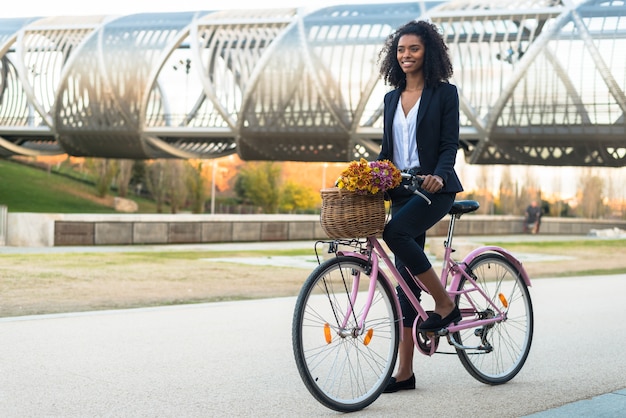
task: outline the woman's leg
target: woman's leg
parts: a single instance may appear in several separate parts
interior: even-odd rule
[[[415,347],[412,334],[412,328],[406,327],[402,327],[403,338],[399,345],[398,354],[398,367],[395,376],[394,376],[398,382],[406,381],[413,376],[413,356]]]
[[[443,318],[447,317],[454,309],[455,305],[453,301],[449,296],[442,284],[440,279],[432,267],[423,273],[417,275],[418,279],[425,285],[435,302],[434,312],[441,316]]]
[[[383,238],[391,250],[425,286],[435,301],[435,314],[445,320],[456,319],[455,305],[448,295],[423,250],[415,241],[415,237],[422,235],[448,213],[454,201],[455,194],[435,194],[429,196],[432,202],[430,205],[418,196],[413,197],[394,215],[387,225],[383,234]],[[437,325],[442,321],[434,319],[426,322],[428,330],[432,324]],[[447,318],[451,313],[454,318]]]
[[[432,266],[425,253],[422,245],[415,240],[419,237],[425,237],[425,233],[448,213],[454,202],[455,194],[427,194],[433,203],[429,204],[419,196],[414,196],[392,215],[391,219],[387,224],[383,233],[383,238],[395,257],[399,258],[414,275],[428,271]]]

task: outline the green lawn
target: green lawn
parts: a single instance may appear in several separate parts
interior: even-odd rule
[[[112,206],[95,201],[96,193],[94,187],[76,180],[4,159],[0,159],[0,205],[7,206],[10,212],[65,213],[116,213]],[[152,213],[156,212],[154,203],[141,199],[135,199],[139,205],[139,212],[146,213]]]

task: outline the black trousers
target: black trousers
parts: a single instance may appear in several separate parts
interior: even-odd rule
[[[427,230],[433,226],[447,214],[453,205],[456,193],[423,193],[432,201],[430,205],[422,198],[400,187],[389,193],[392,200],[391,219],[387,224],[383,233],[383,239],[395,257],[395,265],[418,299],[420,298],[421,291],[412,279],[411,275],[415,276],[429,270],[432,266],[424,251]],[[405,327],[411,327],[417,314],[410,303],[403,290],[398,285],[397,290],[404,317],[403,323]]]

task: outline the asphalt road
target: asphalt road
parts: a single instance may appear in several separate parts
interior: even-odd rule
[[[291,347],[291,320],[295,298],[286,298],[72,314],[48,315],[0,319],[0,417],[220,417],[224,416],[321,417],[338,415],[319,404],[309,395],[296,370]],[[626,303],[626,275],[535,280],[531,289],[536,321],[533,345],[526,366],[515,379],[504,385],[492,387],[474,381],[454,355],[416,356],[417,390],[382,396],[357,416],[517,417],[543,411],[539,416],[576,416],[576,412],[559,415],[565,410],[552,408],[626,389]],[[626,396],[616,395],[617,402],[608,402],[608,406],[592,405],[598,416],[615,416],[614,411],[624,411]]]

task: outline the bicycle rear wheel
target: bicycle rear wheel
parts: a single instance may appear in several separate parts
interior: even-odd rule
[[[377,280],[372,302],[363,327],[359,326],[365,305],[368,299],[369,273],[370,266],[358,257],[340,256],[323,263],[313,271],[305,282],[296,302],[292,327],[292,341],[295,358],[299,373],[307,389],[321,403],[334,411],[351,412],[363,409],[378,398],[387,384],[395,365],[399,339],[399,322],[395,299],[395,289],[386,282]]]
[[[463,330],[452,334],[456,341],[464,346],[476,348],[457,349],[458,356],[465,369],[475,378],[484,383],[494,385],[508,382],[521,370],[528,356],[532,341],[534,320],[532,304],[527,286],[517,269],[501,254],[487,253],[479,256],[469,264],[468,269],[480,289],[482,289],[492,302],[506,313],[506,320],[479,328]],[[496,313],[481,294],[475,292],[459,293],[455,299],[465,319],[472,316],[476,319],[492,318]],[[473,287],[470,281],[463,278],[459,285],[458,291],[465,291]]]

